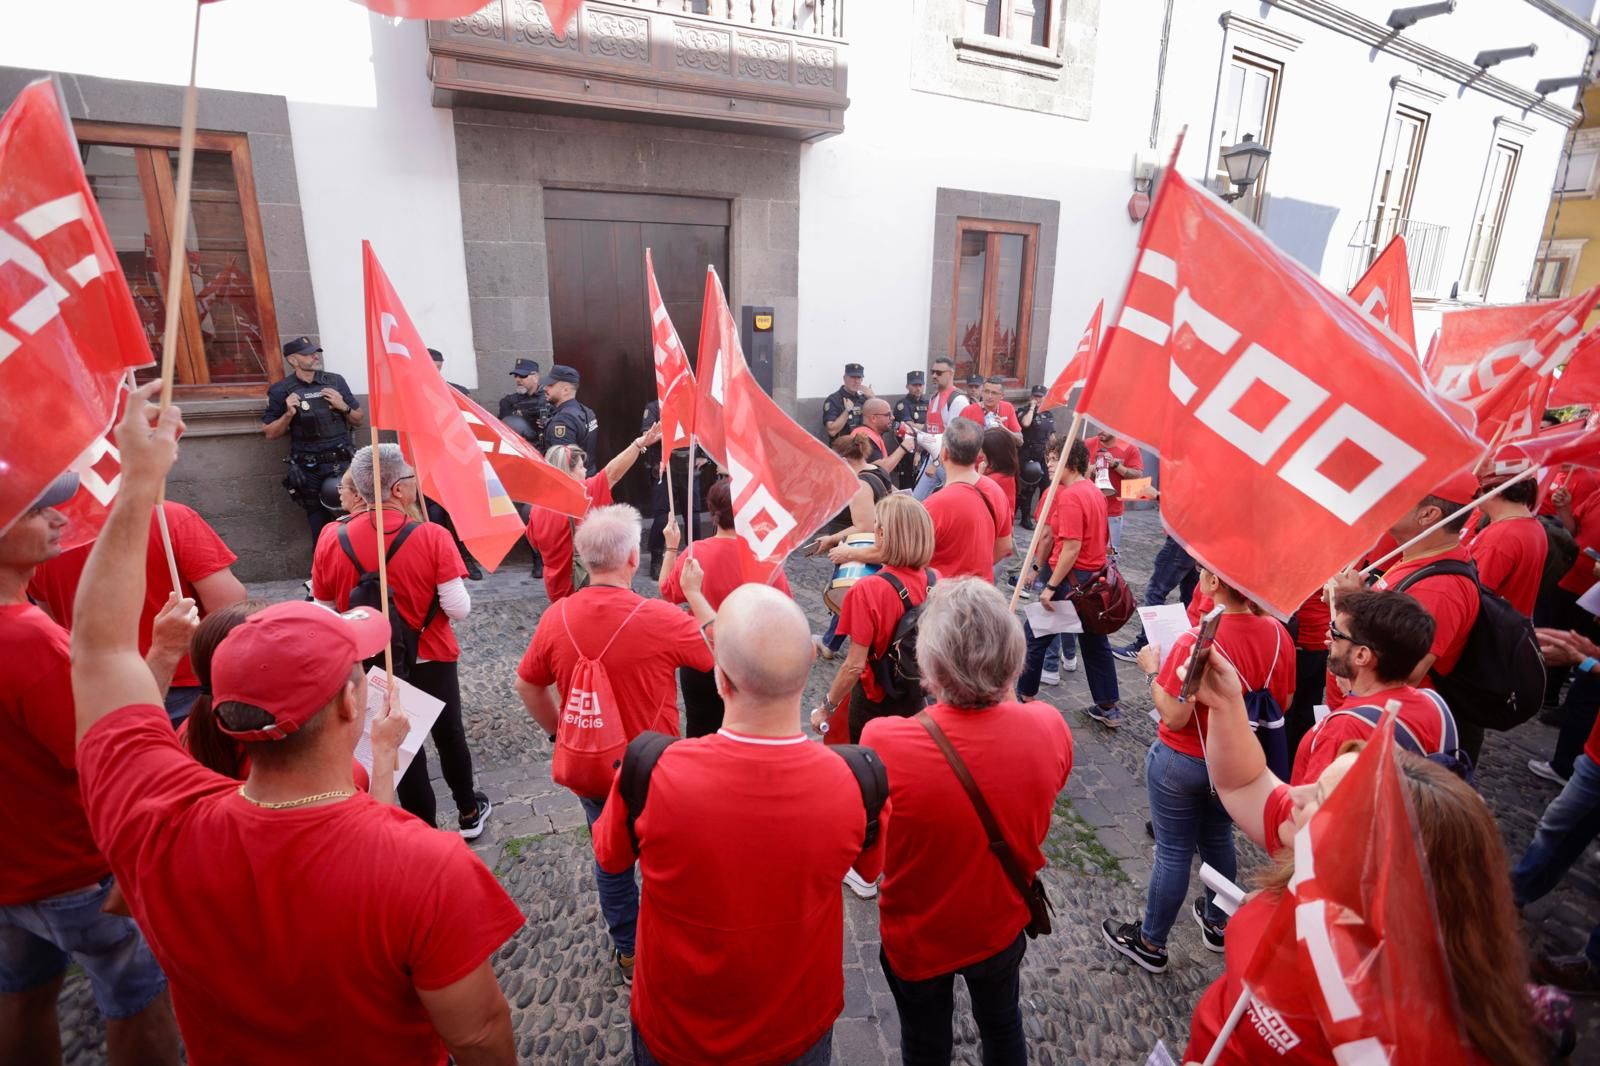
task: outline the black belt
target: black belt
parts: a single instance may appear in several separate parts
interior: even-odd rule
[[[318,466],[335,464],[343,461],[352,455],[351,449],[347,446],[341,446],[333,448],[315,451],[291,449],[290,460]]]

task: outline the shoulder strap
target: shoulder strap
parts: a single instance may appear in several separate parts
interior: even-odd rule
[[[991,849],[1001,864],[1008,878],[1027,904],[1032,893],[1030,881],[1021,868],[1015,854],[1004,838],[994,817],[965,764],[942,730],[927,711],[917,713],[916,718],[925,728],[941,751],[969,798],[988,836]]]
[[[391,560],[419,523],[409,520],[398,530],[388,542],[385,555],[386,561]],[[338,530],[338,535],[341,547],[360,573],[369,569],[359,559],[348,536],[347,525],[341,524]],[[374,521],[375,537],[382,537],[381,518]]]
[[[1385,709],[1372,705],[1342,708],[1331,713],[1324,721],[1341,716],[1357,717],[1375,729],[1381,720]],[[1396,723],[1396,740],[1402,747],[1416,755],[1423,756],[1430,754],[1413,732],[1397,716]]]
[[[835,745],[831,750],[843,759],[854,775],[861,793],[866,816],[866,828],[862,845],[863,851],[876,843],[880,832],[880,815],[888,796],[888,784],[886,770],[879,757],[873,749],[856,744]]]
[[[1434,704],[1440,715],[1440,724],[1441,750],[1446,754],[1454,753],[1460,746],[1453,714],[1450,710],[1446,700],[1436,691],[1429,689],[1421,689],[1420,692]]]
[[[875,576],[879,577],[888,582],[898,595],[902,605],[903,613],[910,610],[912,606],[907,588],[896,576],[886,571],[880,570]]]
[[[639,852],[639,842],[635,828],[636,819],[643,812],[648,795],[650,778],[656,765],[667,748],[680,738],[648,730],[639,734],[627,745],[621,765],[619,779],[619,793],[626,809],[626,824],[635,854]]]
[[[1404,591],[1424,579],[1436,576],[1457,576],[1469,578],[1476,586],[1480,583],[1475,565],[1461,560],[1445,559],[1425,565],[1402,580],[1392,591]]]
[[[978,494],[990,516],[992,522],[998,522],[998,518],[993,506],[989,500],[986,494],[982,491],[977,482],[967,483],[964,482],[960,484],[965,484]]]
[[[586,656],[571,633],[567,617],[568,612],[565,605],[571,598],[570,596],[561,601],[561,622],[570,642],[581,658],[591,658],[598,663],[609,650],[626,626],[648,601],[642,598],[622,621],[607,642],[604,648],[596,655],[592,657]]]

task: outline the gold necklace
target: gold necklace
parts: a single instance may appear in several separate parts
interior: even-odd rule
[[[302,807],[326,800],[347,798],[356,794],[356,790],[352,789],[333,790],[287,801],[275,802],[260,801],[248,795],[242,784],[238,791],[239,795],[254,806],[265,809],[278,810]]]

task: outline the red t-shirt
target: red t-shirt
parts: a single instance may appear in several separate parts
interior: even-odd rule
[[[1102,452],[1111,484],[1116,491],[1112,496],[1106,498],[1108,516],[1119,516],[1125,514],[1125,503],[1120,496],[1123,476],[1114,469],[1114,464],[1121,464],[1143,475],[1142,454],[1138,448],[1125,442],[1117,441],[1105,447],[1097,434],[1086,441],[1091,470],[1087,479],[1092,485],[1096,479],[1095,467],[1099,464]]]
[[[1220,619],[1212,654],[1221,654],[1239,673],[1246,692],[1267,688],[1282,708],[1287,709],[1293,697],[1295,680],[1294,646],[1285,627],[1274,618],[1246,613],[1224,613]],[[1190,720],[1182,729],[1172,730],[1164,722],[1158,726],[1158,738],[1173,750],[1197,758],[1204,758],[1200,729],[1205,729],[1209,708],[1196,698]],[[1156,682],[1169,694],[1176,697],[1184,686],[1176,671],[1187,662],[1197,639],[1197,631],[1179,636],[1165,658]]]
[[[1570,492],[1572,509],[1575,511],[1593,495],[1600,482],[1588,469],[1581,467],[1574,467],[1557,472],[1545,488],[1536,514],[1552,516],[1557,515],[1557,510],[1549,496],[1554,488],[1565,486]]]
[[[83,808],[75,762],[75,706],[72,691],[68,632],[36,607],[24,604],[0,605],[0,762],[0,808],[7,812],[0,825],[0,907],[29,903],[95,884],[109,873],[109,867],[96,844]]]
[[[450,533],[441,525],[424,521],[389,559],[387,574],[391,598],[402,618],[415,628],[423,621],[440,585],[466,575],[464,563]],[[330,523],[316,545],[312,570],[312,592],[314,599],[335,603],[340,611],[348,609],[349,596],[361,573],[343,550],[335,527]],[[461,652],[449,619],[440,609],[418,642],[418,660],[441,662],[457,662]],[[377,566],[377,541],[373,511],[349,519],[345,524],[352,547],[364,566]],[[386,510],[383,517],[386,545],[409,519],[399,512]]]
[[[91,727],[77,751],[89,821],[129,899],[134,917],[171,984],[173,1002],[190,1061],[197,1066],[251,1061],[443,1064],[447,1054],[416,992],[446,988],[483,964],[523,923],[522,915],[491,873],[456,834],[435,831],[407,813],[363,794],[326,806],[280,810],[256,808],[239,794],[239,782],[204,769],[181,749],[161,707],[133,705],[117,710]]]
[[[676,669],[681,665],[704,672],[713,669],[712,651],[691,614],[661,600],[647,600],[628,589],[605,585],[590,585],[543,612],[529,646],[518,666],[518,677],[535,686],[556,685],[564,695],[582,654],[601,658],[618,702],[623,727],[629,739],[649,729],[677,736],[678,722]]]
[[[877,659],[883,656],[905,609],[896,591],[888,581],[878,576],[868,576],[858,581],[846,591],[838,619],[837,632],[848,637],[854,645],[869,649],[869,659]],[[905,587],[912,606],[920,605],[926,598],[928,589],[926,574],[900,567],[884,567],[878,572],[893,574]],[[869,699],[881,702],[885,697],[870,666],[859,675],[864,693]]]
[[[1290,784],[1312,784],[1337,756],[1340,745],[1351,739],[1367,740],[1374,728],[1357,714],[1333,712],[1317,724],[1302,740],[1296,753]],[[1399,721],[1429,753],[1437,751],[1442,743],[1445,720],[1433,698],[1410,686],[1399,686],[1362,696],[1344,696],[1340,703],[1344,707],[1374,706],[1381,709],[1392,699],[1400,702]]]
[[[1058,490],[1049,521],[1053,540],[1047,564],[1052,570],[1058,561],[1065,540],[1080,541],[1079,555],[1073,565],[1074,569],[1095,570],[1106,565],[1109,540],[1109,531],[1106,518],[1106,499],[1089,479],[1082,478]]]
[[[1205,594],[1197,584],[1186,608],[1186,616],[1192,626],[1198,626],[1203,616],[1211,611],[1215,605],[1215,601],[1209,595]]]
[[[1284,824],[1291,822],[1294,806],[1290,786],[1284,784],[1280,784],[1271,791],[1263,809],[1264,847],[1272,857],[1276,858],[1287,849],[1282,842],[1281,831]]]
[[[994,413],[1000,424],[1014,433],[1021,433],[1022,429],[1013,405],[1008,401],[1000,400]],[[980,401],[970,404],[961,411],[960,417],[967,418],[986,426],[988,413]]]
[[[1521,613],[1531,618],[1548,550],[1548,540],[1540,521],[1531,515],[1492,522],[1476,535],[1470,546],[1470,553],[1478,568],[1481,583],[1507,600]]]
[[[877,751],[885,764],[891,795],[881,820],[886,849],[879,907],[882,944],[896,975],[908,981],[924,980],[988,958],[1008,946],[1029,921],[1028,907],[994,855],[975,809],[939,748],[918,720],[887,717],[868,722],[861,742]],[[1040,847],[1048,831],[1055,800],[1073,765],[1073,737],[1058,711],[1045,702],[1005,703],[976,712],[935,703],[928,711],[960,755],[1024,871],[1033,873],[1047,864]]]
[[[1436,660],[1432,669],[1442,675],[1448,675],[1457,664],[1478,613],[1478,593],[1476,585],[1469,578],[1450,575],[1427,577],[1407,588],[1405,592],[1415,598],[1437,623],[1431,651]],[[1411,574],[1432,563],[1448,560],[1471,562],[1470,554],[1465,547],[1456,547],[1446,552],[1411,561],[1396,560],[1373,587],[1380,589],[1395,589]]]
[[[232,565],[238,558],[199,514],[183,504],[167,501],[163,504],[184,597],[197,599],[193,584]],[[86,543],[38,566],[28,588],[30,597],[47,608],[49,614],[70,630],[76,592],[92,545]],[[140,619],[139,644],[141,655],[148,652],[151,644],[154,620],[172,591],[170,570],[153,510],[147,547],[145,599]],[[200,684],[185,655],[176,666],[171,684],[175,687],[191,687]]]
[[[687,551],[679,555],[672,570],[660,583],[661,599],[678,604],[686,603],[681,584],[681,574],[686,561],[691,557],[699,561],[703,572],[702,593],[713,610],[719,610],[724,599],[739,586],[747,582],[745,564],[759,565],[750,550],[739,537],[719,537],[694,542]],[[793,595],[781,566],[775,572],[770,585],[786,595]]]
[[[882,865],[882,836],[869,852],[861,852],[866,823],[859,786],[843,759],[804,738],[753,738],[722,730],[716,735],[676,743],[666,750],[651,775],[648,802],[634,824],[642,848],[638,954],[631,1003],[631,1016],[651,1053],[667,1065],[706,1063],[750,1064],[792,1061],[820,1039],[843,1009],[841,878],[853,866],[864,878],[875,878]],[[621,873],[636,859],[617,783],[592,831],[596,855],[601,867]]]
[[[1576,525],[1574,536],[1580,552],[1573,564],[1558,583],[1560,588],[1579,596],[1586,592],[1596,581],[1594,571],[1595,561],[1583,553],[1584,549],[1593,548],[1600,549],[1600,495],[1591,494],[1583,503],[1574,505],[1573,514]]]
[[[1008,513],[1015,515],[1016,505],[1016,478],[1011,475],[992,473],[987,473],[981,476],[988,479],[1001,488],[1007,502]]]
[[[583,521],[552,510],[535,506],[531,508],[526,534],[529,544],[543,557],[545,589],[552,604],[573,593],[572,580],[573,538],[576,529]],[[591,508],[610,505],[614,502],[609,481],[603,470],[583,481],[585,494]]]
[[[991,581],[994,573],[994,547],[997,540],[1011,536],[1013,510],[1008,507],[1003,490],[995,483],[980,476],[975,483],[950,483],[928,497],[925,506],[932,520],[934,533],[934,554],[930,565],[943,577],[971,576]]]
[[[1323,595],[1323,590],[1319,588],[1306,599],[1296,613],[1297,623],[1295,644],[1298,649],[1313,651],[1327,651],[1328,628],[1332,619],[1330,609]]]

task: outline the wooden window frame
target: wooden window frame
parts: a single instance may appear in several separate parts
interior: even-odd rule
[[[1241,47],[1234,47],[1230,52],[1223,71],[1235,64],[1260,70],[1270,75],[1271,85],[1262,126],[1262,135],[1257,142],[1271,149],[1275,139],[1275,124],[1286,66],[1285,61]],[[1250,193],[1252,199],[1248,215],[1255,224],[1260,225],[1265,201],[1264,190],[1270,176],[1271,162],[1269,157]],[[1220,152],[1232,146],[1219,143],[1215,145],[1215,154],[1209,163],[1213,170],[1213,181],[1220,181],[1220,189],[1227,193],[1232,187],[1228,180],[1226,168],[1220,165]],[[1217,114],[1223,104],[1225,88],[1219,85],[1218,98],[1214,105],[1213,114]],[[1213,137],[1218,120],[1213,118]]]
[[[977,360],[978,373],[986,378],[991,376],[993,362],[992,333],[998,289],[999,258],[997,254],[999,235],[1021,235],[1024,240],[1017,337],[1018,360],[1015,375],[1006,379],[1008,388],[1020,388],[1028,381],[1031,359],[1031,321],[1033,314],[1038,242],[1041,228],[1039,224],[967,217],[957,217],[954,239],[954,273],[949,331],[949,354],[953,365],[959,365],[960,338],[958,334],[960,295],[960,252],[963,236],[969,232],[986,233],[983,291],[980,315],[980,350]]]
[[[1431,123],[1431,114],[1409,104],[1400,103],[1391,110],[1388,122],[1392,126],[1399,120],[1409,121],[1418,128],[1413,154],[1408,161],[1404,186],[1393,203],[1385,200],[1382,189],[1375,189],[1372,209],[1369,213],[1371,225],[1368,265],[1382,252],[1392,235],[1405,233],[1405,224],[1410,221],[1417,181]],[[1397,222],[1392,232],[1385,232],[1385,215],[1394,207],[1398,207],[1392,213]],[[1383,167],[1389,161],[1387,157],[1379,160],[1379,175],[1383,174]],[[1391,147],[1387,141],[1388,127],[1381,151],[1386,151]]]
[[[1038,48],[1054,51],[1057,44],[1056,31],[1057,0],[1033,0],[1036,10],[1041,4],[1044,8],[1045,30],[1044,44],[1036,45],[1030,40],[1020,41],[1010,36],[1008,30],[1012,23],[1015,9],[1015,0],[1001,0],[1000,33],[995,35],[983,34],[1021,47]]]
[[[190,399],[218,399],[263,396],[270,385],[284,376],[280,343],[248,138],[243,132],[196,131],[195,149],[228,153],[239,198],[256,312],[260,324],[266,377],[261,382],[211,385],[192,280],[188,270],[182,276],[183,291],[174,389]],[[149,154],[138,155],[139,184],[148,211],[153,206],[161,222],[151,227],[152,248],[165,290],[170,253],[170,222],[176,199],[172,168],[155,166]],[[80,144],[176,150],[181,136],[177,129],[79,119],[72,124]]]

